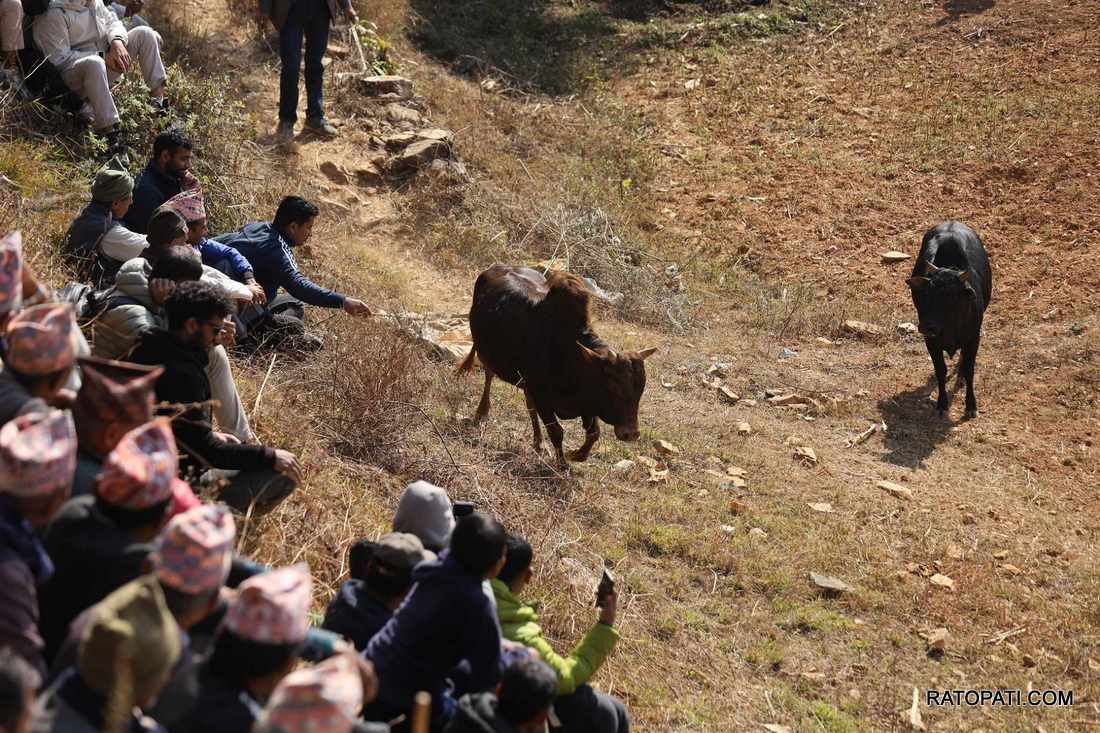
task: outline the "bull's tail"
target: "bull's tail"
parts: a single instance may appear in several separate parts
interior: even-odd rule
[[[476,346],[471,346],[471,349],[465,358],[455,370],[455,375],[458,376],[469,374],[473,369],[476,357]]]

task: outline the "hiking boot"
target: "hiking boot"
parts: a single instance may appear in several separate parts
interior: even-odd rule
[[[284,120],[280,120],[278,124],[275,136],[277,144],[284,145],[288,144],[293,141],[294,133],[294,122]]]
[[[107,145],[107,150],[103,157],[105,160],[114,162],[116,168],[123,169],[129,167],[129,150],[125,144],[121,139],[121,132],[117,125],[101,132]]]
[[[338,134],[336,129],[325,117],[308,119],[305,125],[310,131],[323,136],[330,137],[334,137]]]
[[[152,107],[160,118],[167,118],[171,113],[170,103],[166,96],[159,98],[151,98],[151,105]]]

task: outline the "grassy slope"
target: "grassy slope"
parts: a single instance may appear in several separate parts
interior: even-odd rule
[[[681,5],[645,24],[611,17],[590,3],[417,5],[417,24],[395,0],[368,9],[425,95],[435,123],[452,128],[476,182],[462,193],[437,185],[358,194],[383,223],[367,227],[360,214],[324,223],[307,266],[382,300],[437,311],[461,310],[475,269],[493,260],[571,255],[603,282],[618,277],[645,316],[639,323],[601,312],[601,329],[626,348],[660,344],[643,407],[645,438],[633,447],[605,438],[590,462],[565,479],[532,459],[520,400],[510,387],[496,389],[493,419],[478,432],[461,425],[476,392],[392,339],[383,327],[324,323],[334,340],[321,360],[276,364],[255,417],[265,436],[303,452],[312,479],[304,492],[249,530],[246,545],[264,561],[310,560],[321,604],[339,580],[348,542],[383,528],[403,480],[424,475],[484,504],[534,541],[539,555],[536,588],[549,634],[566,647],[593,619],[587,604],[599,556],[615,560],[624,586],[623,643],[597,682],[627,699],[643,730],[735,730],[777,721],[805,730],[900,729],[913,687],[1061,687],[1094,696],[1096,481],[1096,284],[1085,258],[1095,243],[1096,88],[1087,75],[1098,59],[1088,4],[1003,2],[975,16],[928,3],[782,4],[761,18]],[[913,318],[897,271],[876,264],[881,249],[913,250],[923,226],[949,214],[974,223],[993,253],[997,287],[979,365],[980,421],[955,425],[933,419],[925,399],[930,368],[919,341],[897,337],[821,346],[814,336],[836,336],[844,316],[892,324]],[[237,173],[274,178],[246,195],[256,214],[286,186],[331,197],[346,195],[314,172],[324,154],[354,157],[355,150],[305,148],[287,160],[244,152]],[[264,140],[272,108],[271,57],[237,32],[241,58],[211,60],[209,27],[187,36],[192,63],[206,69],[227,64]],[[1096,713],[1086,703],[1073,710],[924,710],[932,729],[1057,730],[1083,727]],[[774,407],[724,406],[697,378],[716,359],[733,363],[729,386],[744,396],[779,386],[819,396],[825,406],[811,423]],[[570,222],[597,206],[644,268],[613,267]],[[610,473],[619,458],[647,454],[656,436],[683,447],[662,484]],[[59,152],[53,180],[25,162],[26,147],[4,146],[3,172],[31,187],[52,187],[69,173]],[[72,207],[18,215],[40,262]],[[681,333],[652,304],[668,305],[660,274],[670,261],[685,269],[690,303],[677,302]],[[806,582],[809,570],[841,576],[857,590],[838,599],[823,599]],[[952,632],[944,659],[927,659],[918,631],[943,624]],[[734,464],[747,470],[748,488],[731,494],[704,471]],[[247,360],[239,365],[247,405],[252,403],[269,363]],[[817,468],[798,465],[785,441],[795,434],[816,447]],[[895,501],[873,486],[878,479],[900,481],[916,492],[913,502]],[[880,418],[890,431],[850,450],[844,440]],[[924,576],[937,570],[956,580],[954,593],[937,589]],[[1075,273],[1075,289],[1046,284],[1057,270]],[[996,646],[986,636],[1020,626],[1028,631]],[[814,513],[810,501],[831,501],[836,514]],[[775,359],[782,345],[800,352],[794,360]],[[752,436],[736,435],[739,420],[752,422]],[[498,91],[483,91],[480,78],[496,79]],[[216,7],[206,22],[229,22]],[[735,494],[749,512],[730,512]],[[621,16],[647,8],[611,6]]]

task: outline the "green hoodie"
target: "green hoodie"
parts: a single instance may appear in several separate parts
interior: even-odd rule
[[[493,579],[491,583],[497,605],[497,612],[504,638],[522,644],[535,650],[556,673],[559,681],[559,695],[573,694],[579,686],[589,680],[601,666],[619,638],[618,630],[608,625],[599,622],[591,629],[568,657],[562,657],[556,654],[544,637],[534,608],[521,602],[501,580]]]

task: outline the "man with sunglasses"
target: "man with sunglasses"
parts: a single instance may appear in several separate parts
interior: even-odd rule
[[[293,453],[260,445],[243,444],[231,435],[214,431],[210,417],[211,388],[205,369],[209,350],[226,327],[231,308],[228,300],[209,284],[200,281],[178,283],[163,305],[169,328],[153,330],[144,335],[130,359],[137,364],[162,365],[165,369],[154,386],[158,402],[171,404],[172,424],[177,444],[198,474],[214,468],[204,478],[225,479],[218,498],[239,511],[267,512],[293,491],[302,479],[302,469]]]

